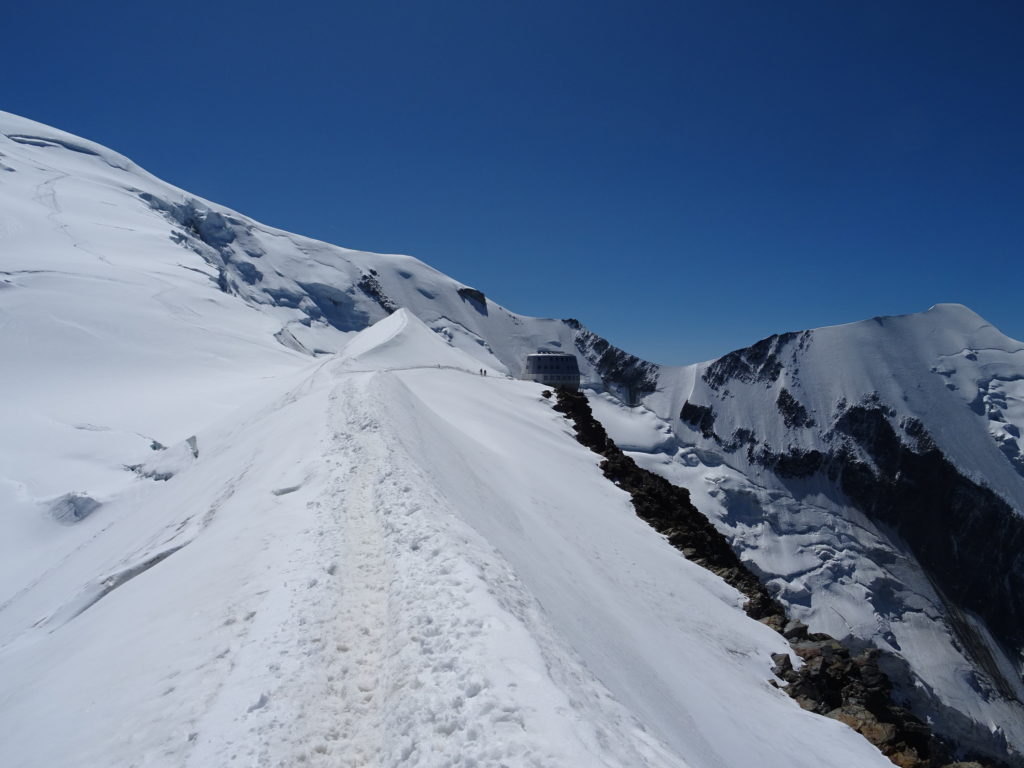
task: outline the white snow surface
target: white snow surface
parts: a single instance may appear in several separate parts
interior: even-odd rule
[[[839,723],[808,714],[770,684],[770,654],[788,650],[781,637],[743,615],[739,593],[682,557],[637,517],[535,384],[508,379],[524,351],[573,345],[572,331],[561,322],[517,317],[412,258],[350,251],[274,230],[164,184],[103,146],[0,112],[0,411],[5,437],[0,450],[0,766],[694,766],[882,766],[890,764],[861,737]]]

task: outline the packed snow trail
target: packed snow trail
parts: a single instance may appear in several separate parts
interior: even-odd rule
[[[391,373],[331,373],[329,365],[319,376],[335,378],[327,394],[310,394],[325,404],[325,430],[320,442],[319,492],[302,505],[302,522],[289,533],[292,550],[278,567],[281,584],[268,592],[248,624],[234,663],[211,706],[192,725],[189,766],[223,765],[422,766],[682,766],[603,692],[599,710],[589,711],[553,680],[535,635],[546,631],[538,606],[486,543],[451,516],[448,505],[401,447],[386,416]],[[308,483],[293,491],[286,487],[282,499],[300,495]],[[587,671],[577,667],[570,677],[586,681]],[[432,374],[463,379],[460,371]]]
[[[338,473],[326,503],[334,504],[342,540],[342,584],[338,626],[342,640],[335,646],[342,658],[337,703],[341,720],[339,751],[342,765],[525,765],[682,765],[668,758],[652,761],[632,748],[601,746],[578,732],[585,723],[565,714],[566,696],[547,677],[521,674],[543,668],[537,647],[520,617],[509,614],[499,598],[525,608],[531,602],[510,572],[478,549],[482,543],[450,517],[447,505],[409,456],[403,455],[386,417],[387,374],[345,374],[331,397],[330,421]]]
[[[329,426],[333,430],[331,451],[326,455],[334,470],[328,497],[323,503],[329,505],[329,514],[341,533],[337,557],[340,562],[340,600],[336,611],[338,638],[328,665],[329,697],[326,703],[328,718],[337,724],[341,762],[354,767],[374,765],[384,748],[382,703],[386,684],[386,632],[388,628],[388,592],[393,576],[381,513],[380,495],[384,473],[388,472],[386,450],[375,423],[355,411],[357,395],[358,382],[350,378],[330,394]],[[337,560],[329,567],[336,570]]]

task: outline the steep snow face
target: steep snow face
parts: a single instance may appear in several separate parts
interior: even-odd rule
[[[797,616],[815,629],[895,653],[891,674],[904,681],[903,693],[960,739],[999,751],[1004,736],[1018,752],[1024,749],[1024,686],[1021,681],[1024,640],[1024,563],[1019,554],[1024,543],[1024,478],[1019,461],[1024,348],[961,305],[938,305],[927,312],[776,336],[702,365],[663,371],[657,392],[645,399],[645,409],[629,411],[607,397],[594,397],[595,412],[643,465],[690,489],[698,503]]]
[[[39,517],[31,536],[39,561],[16,576],[13,593],[0,607],[0,760],[5,766],[60,765],[368,765],[723,766],[884,766],[890,764],[853,730],[807,713],[769,684],[771,653],[788,651],[782,638],[742,614],[739,593],[687,561],[633,514],[627,497],[602,478],[595,456],[575,442],[567,424],[533,384],[459,369],[475,362],[407,312],[398,312],[351,339],[342,354],[267,386],[261,401],[235,409],[187,440],[156,453],[168,480],[140,479],[73,525]]]
[[[67,257],[102,274],[162,270],[180,282],[184,271],[193,270],[192,282],[207,281],[223,293],[235,295],[259,310],[281,344],[309,354],[338,351],[349,333],[361,330],[400,307],[406,307],[458,347],[495,369],[518,375],[525,354],[541,348],[579,350],[585,359],[584,373],[594,383],[652,388],[656,367],[616,350],[575,322],[521,317],[487,299],[484,293],[449,278],[412,257],[353,251],[267,227],[228,209],[190,195],[147,174],[125,158],[97,144],[34,122],[0,111],[0,157],[5,211],[0,216],[0,235],[11,251],[3,270],[19,274],[52,267],[69,276]],[[57,261],[41,264],[46,249]]]

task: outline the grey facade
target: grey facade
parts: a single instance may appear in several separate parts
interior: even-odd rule
[[[537,382],[549,386],[566,388],[576,390],[580,387],[581,376],[576,356],[568,353],[554,352],[539,352],[527,356],[522,377],[523,379]]]

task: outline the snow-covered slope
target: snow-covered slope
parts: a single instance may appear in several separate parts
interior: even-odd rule
[[[816,630],[892,652],[890,671],[918,707],[966,743],[995,743],[1006,737],[1018,752],[1024,748],[1024,686],[1021,681],[1024,643],[1024,517],[1024,472],[1019,439],[1024,424],[1024,344],[1006,337],[964,306],[945,304],[924,313],[776,336],[703,365],[662,370],[658,392],[645,399],[646,408],[629,411],[607,397],[594,397],[596,412],[624,447],[632,447],[643,465],[692,490],[698,503],[797,616]]]
[[[412,258],[347,250],[271,228],[163,183],[109,149],[31,121],[0,112],[0,414],[7,438],[0,450],[0,765],[607,765],[612,766],[887,765],[881,755],[846,726],[809,714],[769,684],[772,654],[789,650],[782,638],[742,614],[739,593],[685,560],[637,517],[535,385],[513,380],[524,354],[540,348],[576,350],[599,417],[646,464],[693,489],[695,499],[811,627],[896,648],[930,692],[924,703],[963,733],[991,725],[1020,745],[1019,710],[989,691],[978,650],[987,648],[1004,689],[1018,684],[1003,627],[959,609],[955,632],[946,627],[958,600],[898,535],[843,496],[842,474],[792,477],[809,451],[883,470],[849,414],[877,410],[923,453],[927,431],[965,477],[984,481],[1019,511],[1019,348],[958,309],[806,334],[688,369],[661,370],[610,346],[576,322],[522,317]],[[644,395],[646,408],[626,410],[620,403]]]
[[[516,373],[524,354],[540,348],[584,349],[583,373],[590,382],[628,383],[653,378],[653,367],[624,355],[573,322],[520,317],[411,257],[354,252],[264,226],[230,210],[192,196],[151,176],[126,158],[90,141],[7,113],[0,113],[0,301],[5,375],[0,382],[0,404],[11,441],[22,447],[0,458],[0,500],[12,505],[84,490],[99,497],[124,485],[121,464],[143,461],[152,439],[166,444],[186,438],[219,411],[260,390],[260,383],[307,366],[314,353],[338,351],[351,335],[404,306],[486,367]]]
[[[602,478],[595,456],[578,444],[534,384],[476,374],[477,360],[452,347],[409,313],[401,310],[353,338],[341,354],[267,388],[265,403],[234,409],[174,451],[168,480],[141,479],[72,526],[35,515],[34,544],[42,557],[19,574],[17,590],[0,609],[0,761],[5,765],[538,765],[553,766],[886,765],[883,757],[846,726],[808,714],[768,683],[771,652],[787,652],[784,640],[739,611],[740,594],[685,559],[633,515],[627,497]]]
[[[0,111],[0,157],[4,199],[0,230],[8,257],[4,270],[21,274],[65,266],[64,255],[73,247],[81,270],[69,274],[96,279],[122,269],[152,271],[173,282],[213,282],[223,292],[240,297],[274,325],[280,343],[305,352],[338,351],[347,333],[360,330],[399,307],[411,308],[426,324],[486,364],[517,374],[524,353],[542,347],[585,350],[584,374],[593,382],[616,372],[640,380],[645,372],[628,368],[643,362],[614,352],[602,364],[596,365],[608,346],[574,322],[521,317],[488,300],[482,292],[465,286],[412,257],[354,251],[267,227],[231,210],[190,195],[147,174],[125,158],[95,143]],[[55,255],[60,264],[52,264],[44,254]]]

